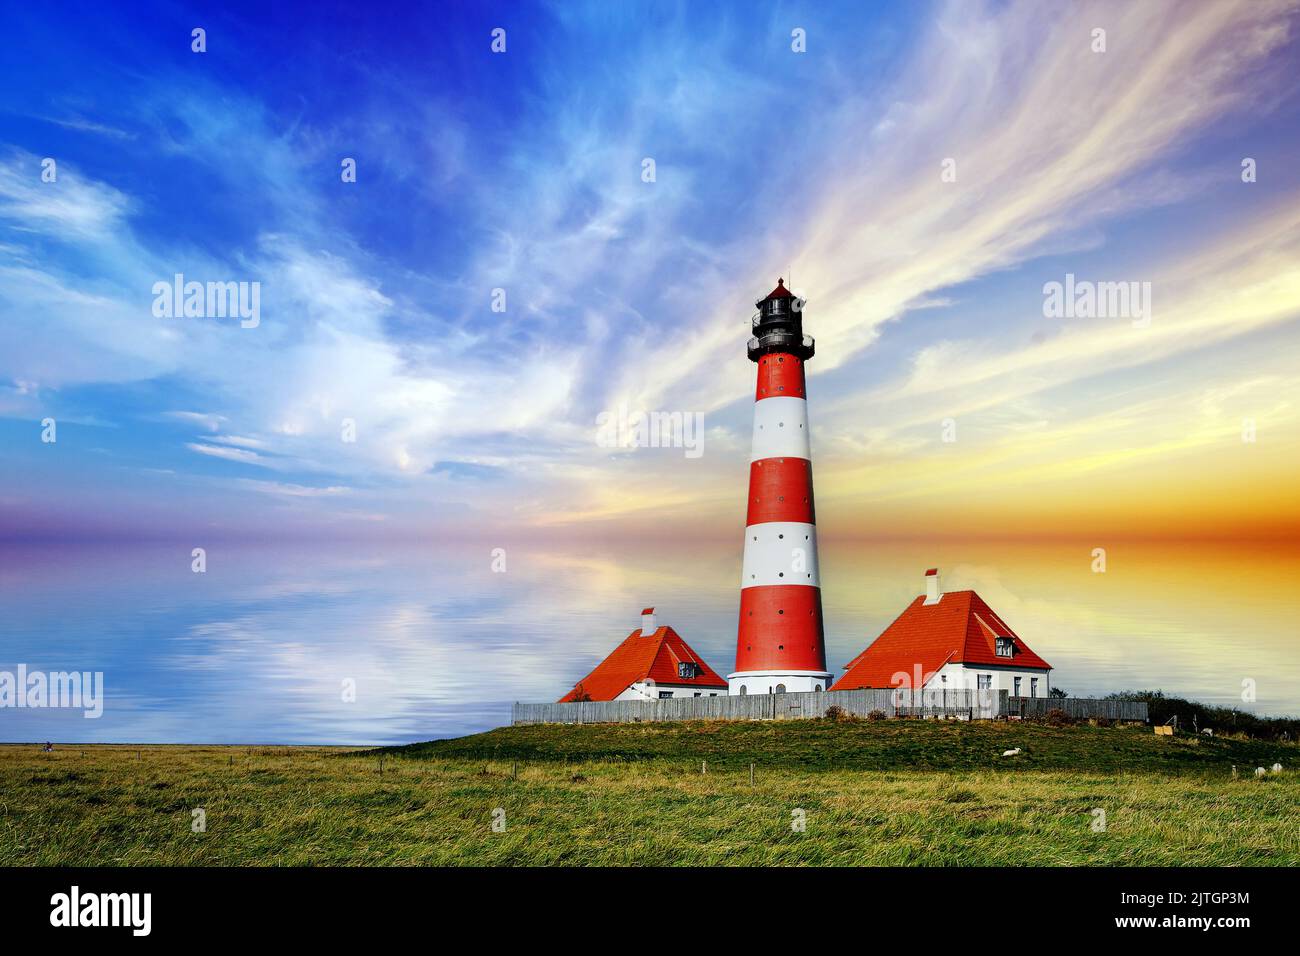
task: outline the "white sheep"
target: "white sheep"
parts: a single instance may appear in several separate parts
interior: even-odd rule
[[[1017,747],[1017,748],[1004,751],[1002,755],[1004,757],[1010,757],[1018,755],[1022,753],[1021,748]]]
[[[1282,765],[1279,763],[1275,763],[1271,769],[1273,774],[1278,774],[1282,772]]]
[[[1255,776],[1258,778],[1262,778],[1267,775],[1267,771],[1262,767],[1258,767],[1255,771]]]

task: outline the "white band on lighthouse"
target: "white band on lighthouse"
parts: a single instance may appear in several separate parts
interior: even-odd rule
[[[763,459],[788,457],[811,460],[811,453],[806,399],[782,396],[765,398],[755,403],[751,462]]]
[[[812,524],[793,522],[767,522],[746,527],[741,588],[780,585],[803,585],[819,587],[816,529]]]

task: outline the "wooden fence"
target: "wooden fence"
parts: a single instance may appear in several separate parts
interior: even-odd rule
[[[1044,717],[1050,710],[1060,710],[1073,719],[1103,719],[1144,722],[1148,720],[1148,702],[1107,699],[1073,698],[1040,698],[1010,697],[1002,715],[1032,719]]]
[[[512,723],[607,723],[697,720],[747,720],[815,718],[824,716],[828,707],[838,706],[848,713],[865,717],[878,710],[887,717],[915,716],[987,719],[996,716],[1007,692],[963,690],[864,690],[747,695],[569,703],[514,703]]]
[[[1010,698],[1007,691],[983,691],[964,689],[867,689],[844,691],[566,703],[514,703],[512,710],[512,724],[564,723],[569,724],[648,722],[699,720],[751,720],[824,718],[827,708],[837,706],[847,713],[864,718],[877,711],[887,717],[940,717],[964,719],[992,719],[1002,717],[1041,717],[1058,708],[1074,719],[1090,717],[1140,721],[1147,720],[1147,703],[1075,698]]]

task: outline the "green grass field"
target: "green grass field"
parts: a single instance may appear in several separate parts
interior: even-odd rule
[[[649,865],[861,864],[874,865],[1300,865],[1300,749],[1295,745],[1194,737],[1156,738],[1149,728],[1049,727],[1028,724],[794,721],[508,728],[460,739],[368,752],[321,748],[66,746],[46,755],[34,746],[0,746],[0,865]],[[1253,768],[1277,763],[1285,770],[1257,781]],[[206,832],[193,832],[194,809],[206,813]],[[493,832],[494,809],[504,814],[504,832]],[[1014,746],[1024,751],[1015,758],[998,756]]]

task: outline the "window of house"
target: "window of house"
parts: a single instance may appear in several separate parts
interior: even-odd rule
[[[1016,676],[1013,680],[1014,687],[1013,692],[1013,696],[1021,697],[1021,691],[1022,677]]]
[[[988,674],[979,674],[977,677],[977,690],[991,690],[991,685],[992,675]]]
[[[1039,680],[1038,678],[1031,678],[1031,697],[1037,697],[1037,693]]]
[[[741,685],[739,689],[740,695],[747,695],[747,685]]]
[[[775,689],[775,693],[783,694],[786,693],[786,686],[783,684],[778,684]]]
[[[696,692],[692,695],[697,698],[702,696],[702,692]]]
[[[698,676],[699,672],[698,665],[693,662],[678,662],[678,673],[680,678],[685,679],[692,679]]]
[[[659,699],[668,699],[673,697],[672,691],[659,691],[658,694]]]
[[[996,654],[1000,657],[1012,657],[1014,654],[1013,640],[1009,637],[998,637],[996,640]]]

